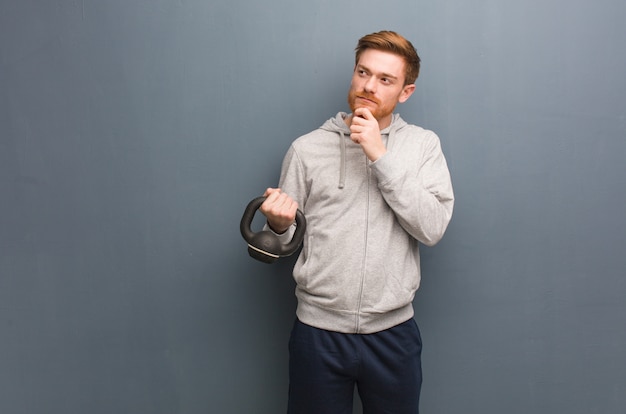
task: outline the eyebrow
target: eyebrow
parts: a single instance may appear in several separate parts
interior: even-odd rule
[[[382,74],[378,74],[378,76],[395,80],[398,80],[398,77],[394,75],[386,73],[380,73]],[[361,69],[366,71],[370,73],[372,73],[374,72],[362,64],[358,64],[357,67],[357,69]]]

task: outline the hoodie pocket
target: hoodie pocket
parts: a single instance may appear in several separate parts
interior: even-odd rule
[[[368,278],[383,278],[366,286],[367,291],[366,295],[368,303],[364,303],[363,310],[367,312],[378,313],[384,313],[401,308],[412,302],[416,291],[419,285],[419,273],[414,265],[406,264],[403,266],[392,260],[388,260],[385,264],[381,266],[380,271],[377,275],[372,275]]]
[[[294,279],[298,285],[299,297],[311,304],[322,308],[355,312],[358,306],[360,279],[362,273],[361,258],[344,254],[338,254],[344,249],[341,239],[328,240],[324,238],[324,242],[320,244],[320,238],[315,239],[311,235],[307,239],[306,249],[301,259],[294,270]]]

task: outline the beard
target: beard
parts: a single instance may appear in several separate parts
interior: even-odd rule
[[[373,116],[379,121],[391,115],[395,109],[396,105],[387,106],[381,103],[381,101],[374,97],[363,91],[359,92],[350,89],[347,100],[353,114],[357,108],[365,108],[369,109]]]

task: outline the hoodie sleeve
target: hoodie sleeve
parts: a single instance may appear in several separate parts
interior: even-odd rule
[[[304,194],[306,194],[301,164],[294,147],[292,143],[283,160],[278,187],[285,193],[295,200],[299,205],[299,209],[303,210],[304,200]],[[264,225],[263,229],[274,233],[279,239],[282,244],[288,244],[291,240],[297,226],[294,222],[284,233],[280,234],[276,233],[270,228],[268,224]]]
[[[407,146],[395,144],[394,149],[389,151],[382,157],[370,166],[378,179],[378,186],[386,202],[394,212],[400,224],[409,234],[420,242],[428,246],[436,244],[443,236],[452,216],[454,200],[453,191],[449,172],[439,139],[432,131],[425,131],[425,134],[417,137],[409,136],[404,139],[411,143]]]
[[[302,163],[293,143],[288,150],[283,160],[279,183],[279,188],[285,193],[295,200],[299,204],[299,208],[303,210],[306,200],[307,188]]]

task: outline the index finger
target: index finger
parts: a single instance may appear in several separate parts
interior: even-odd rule
[[[280,193],[281,190],[278,188],[267,188],[264,193],[263,195],[264,197],[268,197],[273,194],[278,193]]]
[[[354,114],[359,117],[361,117],[368,120],[372,120],[374,118],[373,115],[369,109],[365,107],[360,107],[355,109]]]

